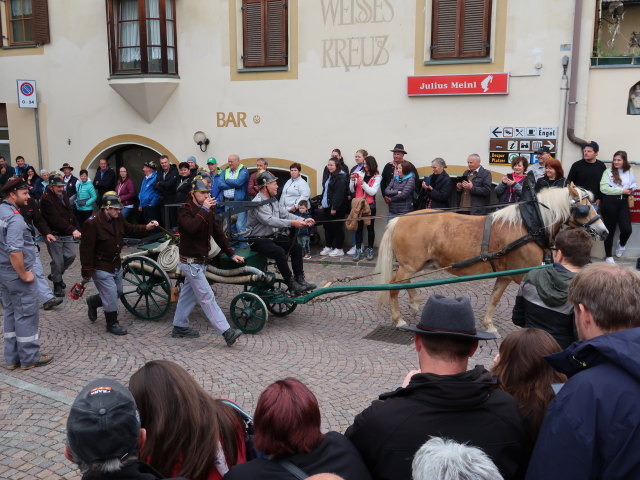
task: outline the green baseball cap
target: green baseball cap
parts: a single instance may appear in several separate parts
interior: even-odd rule
[[[217,164],[217,162],[216,158],[212,157],[207,160],[207,164]]]

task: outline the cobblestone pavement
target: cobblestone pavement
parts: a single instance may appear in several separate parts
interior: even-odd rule
[[[96,324],[87,321],[85,300],[74,301],[67,297],[61,306],[41,314],[41,349],[56,356],[49,366],[24,371],[1,370],[0,375],[0,478],[79,478],[78,472],[63,456],[66,417],[73,398],[88,381],[97,377],[111,377],[126,384],[130,376],[146,362],[155,359],[169,359],[185,367],[209,393],[217,397],[231,398],[251,413],[262,390],[273,381],[290,376],[297,377],[308,385],[318,398],[323,416],[323,428],[344,431],[356,415],[381,393],[397,388],[408,371],[417,367],[417,359],[409,334],[392,329],[388,309],[377,307],[375,293],[361,293],[339,299],[300,306],[286,318],[270,317],[268,325],[257,335],[243,335],[232,348],[228,348],[196,307],[191,317],[193,327],[201,330],[202,336],[196,339],[172,339],[170,335],[174,306],[160,321],[141,321],[121,307],[120,321],[130,332],[121,338],[106,333],[102,312]],[[320,285],[339,278],[372,274],[373,264],[362,262],[355,264],[348,258],[323,261],[323,257],[315,257],[306,266],[307,278]],[[478,319],[483,315],[492,285],[490,280],[430,288],[421,292],[423,300],[431,293],[470,296]],[[515,329],[509,318],[517,286],[511,284],[496,311],[495,324],[503,336]],[[489,366],[498,349],[499,340],[483,342],[470,363]],[[214,289],[219,303],[226,314],[234,296],[242,290],[240,286],[218,285]],[[406,291],[400,294],[403,315],[412,325],[418,321],[408,307]],[[64,278],[69,286],[79,279],[79,264],[78,260]],[[42,261],[48,271],[48,254],[42,249]],[[90,283],[84,297],[96,292]],[[358,282],[376,283],[371,277]]]

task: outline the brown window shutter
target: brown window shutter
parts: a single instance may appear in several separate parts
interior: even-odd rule
[[[266,60],[265,65],[270,66],[283,66],[287,65],[287,10],[284,0],[267,0],[266,5],[266,23],[267,27],[266,44]]]
[[[245,67],[253,67],[264,66],[265,62],[264,55],[264,25],[263,4],[263,0],[244,0],[243,5],[243,58]]]
[[[473,57],[484,57],[489,55],[489,46],[491,19],[491,0],[433,0],[433,12],[431,57],[435,59]]]
[[[464,9],[462,21],[462,33],[460,47],[460,57],[483,57],[489,54],[490,27],[491,9],[491,0],[466,0],[464,3]]]
[[[457,57],[457,50],[458,26],[459,0],[433,0],[432,48],[431,57],[435,59]]]
[[[287,21],[288,17],[286,0],[244,0],[242,9],[243,17],[243,63],[245,67],[280,66],[287,65]]]
[[[46,44],[50,42],[48,6],[48,0],[32,0],[34,23],[34,40],[36,44]]]

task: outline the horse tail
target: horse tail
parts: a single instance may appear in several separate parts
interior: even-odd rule
[[[379,248],[375,272],[380,276],[379,284],[388,284],[391,280],[393,272],[393,261],[394,255],[392,242],[394,231],[396,227],[398,218],[394,218],[388,223]],[[378,302],[380,306],[387,305],[390,299],[389,291],[380,291],[378,295]]]

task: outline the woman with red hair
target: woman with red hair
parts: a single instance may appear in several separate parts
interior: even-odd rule
[[[565,181],[563,168],[559,160],[550,157],[545,163],[545,172],[544,176],[538,179],[535,186],[536,193],[543,189],[554,187],[563,188]]]
[[[254,441],[255,448],[269,458],[259,458],[243,464],[234,466],[224,478],[228,480],[297,480],[292,470],[297,468],[308,476],[320,473],[330,472],[340,476],[346,480],[372,480],[359,454],[351,442],[338,432],[320,433],[321,420],[319,407],[316,397],[304,384],[292,377],[277,381],[266,388],[259,398],[254,417],[255,436]]]

